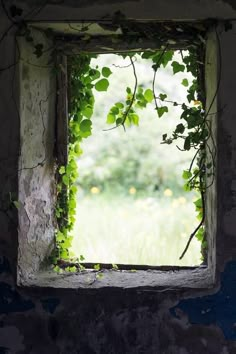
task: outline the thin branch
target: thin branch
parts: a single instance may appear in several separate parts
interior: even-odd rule
[[[205,219],[205,208],[204,191],[203,193],[202,188],[200,188],[201,190],[202,208],[202,218],[200,222],[193,232],[190,236],[186,245],[184,249],[184,250],[179,258],[180,261],[183,258],[187,251],[193,238],[201,227],[203,226]],[[202,185],[201,179],[201,175],[200,178],[200,184]]]
[[[175,106],[182,106],[182,103],[178,103],[174,101],[163,99],[160,98],[160,96],[156,96],[155,99],[158,99],[163,102],[170,103],[171,103]],[[189,108],[190,108],[190,106],[186,106]]]
[[[177,144],[176,147],[179,151],[184,152],[187,150],[181,149]]]
[[[124,69],[122,68],[127,68],[133,65],[132,64],[131,62],[130,64],[122,66],[116,65],[117,64],[113,64],[111,65],[117,68]],[[137,60],[134,56],[135,60],[134,62],[138,61]]]
[[[125,115],[121,124],[124,126],[125,122],[134,102],[137,89],[138,81],[135,67],[134,62],[132,58],[133,57],[130,57],[131,65],[132,63],[133,72],[135,80],[135,84],[133,92],[133,95],[129,106],[126,111]]]
[[[191,172],[192,167],[195,160],[200,150],[200,147],[196,152],[194,156],[191,161],[189,168],[189,172]]]
[[[135,79],[135,83],[132,98],[129,105],[124,114],[124,116],[122,122],[116,126],[109,129],[105,129],[102,131],[109,131],[115,129],[120,126],[124,126],[123,127],[125,131],[125,122],[130,111],[132,107],[134,102],[137,89],[138,84],[138,80],[135,67],[134,62],[131,56],[130,58],[131,63],[133,70],[134,77]]]
[[[203,158],[202,158],[200,162],[200,168],[198,172],[194,175],[188,183],[193,179],[199,174],[200,191],[201,195],[202,205],[202,218],[200,222],[190,236],[184,250],[179,258],[180,261],[183,258],[187,251],[193,238],[204,223],[205,219],[205,203],[203,187],[202,176],[204,165],[201,165]]]
[[[154,99],[156,110],[158,110],[158,108],[155,92],[155,84],[156,78],[157,70],[158,69],[154,70],[154,74],[152,84],[152,88]],[[156,65],[158,67],[161,62],[162,59],[168,47],[168,43],[163,50]]]

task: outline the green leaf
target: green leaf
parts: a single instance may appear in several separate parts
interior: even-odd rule
[[[172,50],[168,50],[170,51],[166,51],[163,56],[162,59],[162,63],[163,67],[166,67],[169,61],[171,61],[173,57],[174,53],[174,51]]]
[[[146,100],[148,103],[152,102],[152,101],[154,98],[153,91],[151,89],[147,89],[144,93],[144,96]]]
[[[65,260],[69,258],[68,251],[66,250],[62,250],[60,253],[60,255],[61,259],[65,259]]]
[[[128,115],[130,116],[129,117],[130,119],[133,123],[133,124],[138,126],[139,122],[139,116],[137,114],[133,113]]]
[[[65,173],[65,166],[61,166],[59,169],[59,174],[61,175]]]
[[[64,241],[65,237],[65,235],[60,231],[58,231],[56,236],[56,240],[59,241],[59,242]]]
[[[164,101],[167,97],[167,95],[166,94],[162,94],[162,92],[159,96],[160,100]]]
[[[122,118],[117,118],[116,121],[116,125],[118,126],[122,124],[123,120]]]
[[[182,85],[186,87],[188,87],[189,83],[187,79],[186,78],[182,80]]]
[[[110,113],[107,115],[107,119],[106,122],[107,124],[111,124],[115,123],[116,118],[115,115],[114,115]]]
[[[100,270],[100,264],[95,264],[93,268],[98,271]]]
[[[188,150],[186,151],[190,150],[191,146],[191,143],[190,138],[191,137],[187,136],[184,143],[184,150]]]
[[[69,179],[67,175],[63,175],[62,180],[65,185],[69,185]]]
[[[145,108],[147,104],[147,102],[144,98],[144,100],[141,100],[137,101],[137,102],[136,106],[140,108]]]
[[[65,239],[63,244],[63,248],[67,249],[71,247],[72,239],[73,238],[69,237]]]
[[[180,64],[176,61],[173,61],[171,65],[172,65],[174,75],[175,74],[179,72],[183,72],[185,69],[185,65]]]
[[[115,115],[119,114],[119,108],[117,106],[113,106],[110,111],[111,114]]]
[[[83,151],[80,146],[79,143],[77,143],[74,148],[74,151],[77,157],[79,157],[83,152]]]
[[[184,191],[188,191],[186,192],[191,191],[191,189],[188,183],[186,183],[186,185],[185,183],[183,187]]]
[[[124,104],[120,102],[118,102],[114,105],[119,109],[123,109],[124,108]]]
[[[91,135],[92,125],[92,124],[91,120],[87,119],[83,120],[80,124],[80,134],[81,136],[86,138],[87,137]]]
[[[103,67],[102,70],[102,75],[107,78],[108,77],[112,74],[112,71],[107,67]]]
[[[179,124],[176,126],[175,133],[179,133],[182,134],[185,130],[185,128],[183,124],[181,124],[183,123]]]
[[[71,266],[73,267],[69,267],[69,272],[77,272],[77,270],[76,266]]]
[[[18,201],[13,201],[13,203],[17,210],[18,209],[20,208],[20,202]]]
[[[197,235],[195,235],[197,239],[201,242],[203,240],[204,236],[204,229],[205,228],[201,227],[196,234]]]
[[[198,208],[202,208],[202,198],[200,198],[195,201],[194,202],[194,203],[197,209]]]
[[[96,82],[95,87],[96,90],[99,91],[107,91],[107,90],[109,86],[109,82],[108,80],[104,78],[105,79],[102,79]]]
[[[91,128],[92,124],[91,120],[87,119],[83,120],[80,124],[80,130],[83,132],[91,131]]]
[[[155,54],[155,51],[146,51],[142,53],[141,57],[144,59],[148,59],[152,58]]]
[[[174,53],[174,51],[166,51],[163,53],[164,52],[159,52],[152,57],[152,62],[153,60],[154,65],[152,66],[155,71],[156,71],[162,64],[164,68],[165,67],[167,66],[168,62],[172,60]]]
[[[167,137],[167,134],[163,134],[162,136],[162,140],[165,141]]]
[[[68,201],[70,202],[67,204],[69,204],[69,208],[73,208],[72,209],[76,208],[76,200],[73,199]]]
[[[191,171],[187,170],[184,170],[182,174],[182,178],[186,180],[187,180],[192,177],[192,175]]]
[[[98,79],[99,79],[100,75],[100,72],[99,71],[95,69],[91,69],[89,72],[89,74],[92,78],[92,81]]]
[[[119,270],[118,266],[116,264],[112,264],[112,269],[115,270]]]
[[[87,118],[91,118],[91,117],[93,113],[93,109],[91,107],[87,106],[82,112],[83,115]]]
[[[158,106],[157,111],[159,118],[163,116],[163,114],[168,112],[168,107],[166,106],[162,106],[164,107],[159,107]]]

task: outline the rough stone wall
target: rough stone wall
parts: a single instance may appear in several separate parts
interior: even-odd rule
[[[40,354],[44,353],[59,354],[93,354],[97,353],[132,354],[202,354],[236,354],[236,203],[235,199],[236,167],[236,128],[235,111],[236,69],[235,30],[225,32],[223,28],[219,34],[220,38],[222,63],[220,85],[218,93],[218,165],[217,188],[218,197],[217,244],[217,259],[220,281],[216,288],[204,291],[182,290],[139,291],[110,289],[78,290],[74,289],[22,288],[16,286],[16,269],[18,238],[18,218],[17,211],[9,201],[10,195],[14,201],[18,194],[18,160],[20,149],[20,124],[18,90],[15,86],[16,68],[14,62],[17,51],[13,30],[3,35],[10,24],[6,14],[0,11],[0,32],[3,36],[0,42],[1,49],[0,64],[0,117],[1,121],[0,138],[0,261],[0,354]],[[215,17],[222,18],[236,18],[232,1],[203,0],[185,1],[180,4],[175,1],[133,1],[109,2],[104,0],[102,5],[81,2],[83,9],[72,9],[64,4],[51,6],[42,10],[37,16],[60,19],[99,16],[106,11],[120,10],[138,17],[183,18],[187,19]],[[28,8],[32,8],[41,1],[30,1]],[[68,1],[69,5],[79,6],[80,2]]]

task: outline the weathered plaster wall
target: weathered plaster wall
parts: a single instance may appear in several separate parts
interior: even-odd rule
[[[15,43],[13,30],[0,41],[1,50],[0,63],[0,117],[1,121],[0,138],[0,259],[0,354],[23,354],[68,354],[116,353],[141,354],[187,354],[191,353],[228,354],[236,354],[236,293],[236,201],[235,196],[236,172],[236,131],[235,108],[236,76],[236,52],[235,48],[236,30],[225,32],[222,27],[219,31],[222,64],[220,86],[218,94],[218,167],[217,185],[218,199],[217,242],[216,246],[218,267],[221,272],[220,281],[214,289],[202,290],[181,290],[161,289],[157,291],[139,291],[111,289],[81,289],[21,288],[16,286],[16,265],[18,237],[18,211],[9,205],[9,192],[14,200],[18,194],[18,158],[20,151],[20,124],[18,90],[15,86],[16,68],[14,64]],[[53,17],[59,19],[96,16],[119,9],[134,17],[159,18],[192,18],[225,17],[236,18],[236,13],[232,1],[202,0],[176,2],[166,1],[124,1],[108,7],[109,1],[93,5],[81,2],[83,9],[79,8],[80,2],[70,1],[70,5],[77,3],[77,9],[57,5],[44,8],[39,16],[49,19]],[[0,12],[0,33],[4,34],[9,22],[5,14]],[[37,128],[41,117],[37,113],[33,119]],[[29,1],[30,7],[34,7],[34,1]],[[40,199],[46,197],[41,193]],[[35,92],[33,85],[31,93]],[[41,212],[46,213],[42,207]],[[10,69],[1,70],[6,67]]]
[[[56,77],[48,63],[50,59],[50,52],[46,49],[52,47],[52,45],[43,34],[32,30],[32,34],[36,42],[43,43],[46,52],[39,59],[35,60],[34,50],[31,44],[22,37],[19,41],[19,48],[21,59],[19,66],[19,89],[20,93],[19,108],[19,112],[21,119],[20,138],[21,142],[20,147],[19,170],[19,194],[18,198],[19,204],[19,246],[18,257],[19,277],[29,277],[29,274],[38,271],[41,265],[50,254],[54,243],[54,228],[55,224],[53,211],[55,206],[55,188],[54,179],[55,171],[53,158],[54,146],[56,95]]]

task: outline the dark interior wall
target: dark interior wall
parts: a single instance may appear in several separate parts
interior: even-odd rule
[[[19,93],[17,82],[17,67],[14,63],[18,53],[14,35],[16,26],[12,24],[2,9],[0,15],[0,117],[1,121],[0,138],[0,194],[0,353],[33,354],[51,353],[70,354],[110,353],[185,354],[194,353],[231,354],[236,353],[236,237],[236,131],[235,108],[236,76],[235,64],[236,60],[235,40],[236,28],[225,32],[224,26],[219,27],[219,32],[221,51],[220,84],[218,92],[218,164],[217,187],[218,198],[217,211],[217,237],[221,243],[217,245],[217,258],[220,280],[214,288],[206,290],[176,290],[171,288],[154,291],[103,289],[88,290],[40,288],[22,288],[16,286],[16,270],[18,235],[18,212],[9,201],[18,197],[18,160],[21,143],[20,138]],[[104,0],[100,2],[70,1],[66,2],[50,1],[50,7],[42,7],[40,12],[35,11],[30,15],[35,18],[64,20],[72,18],[76,19],[97,18],[105,13],[119,10],[134,18],[159,19],[173,18],[186,19],[215,17],[220,18],[236,18],[236,13],[229,1],[182,1],[181,5],[174,1],[120,1],[108,2]],[[26,12],[30,11],[43,2],[29,0]]]

